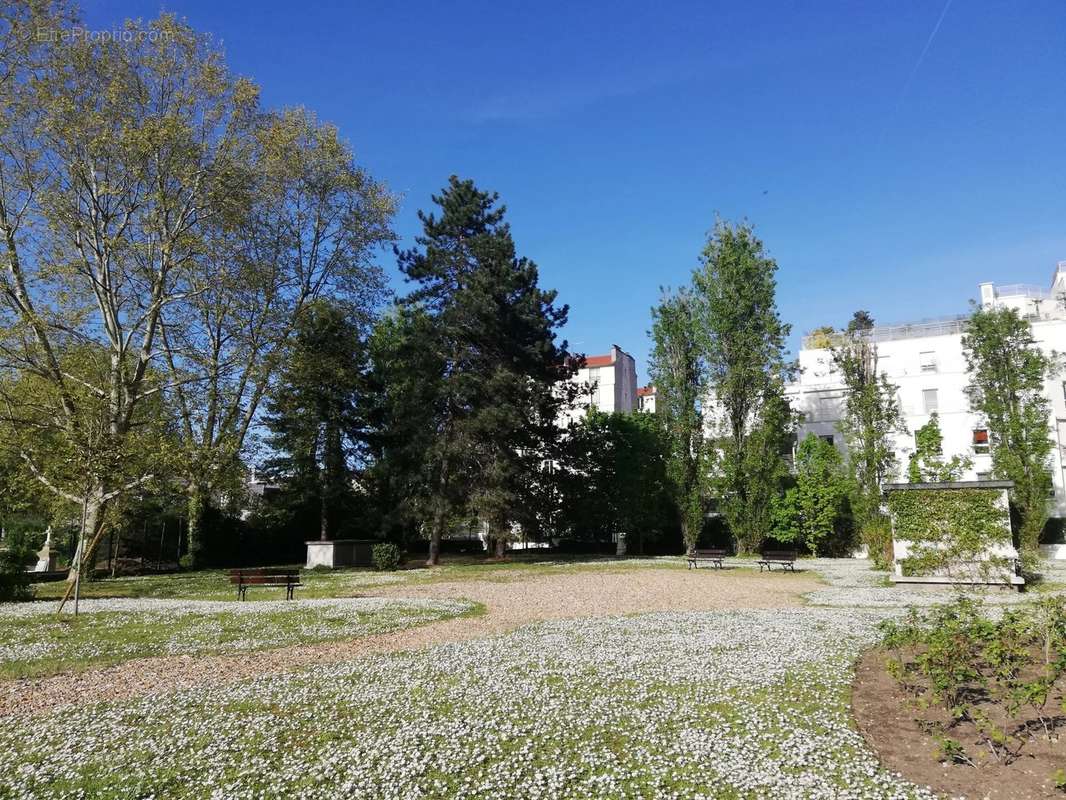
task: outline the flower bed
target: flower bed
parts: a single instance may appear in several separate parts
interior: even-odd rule
[[[986,611],[978,602],[965,598],[924,613],[911,610],[902,620],[884,623],[882,649],[873,651],[860,666],[855,698],[857,718],[879,750],[884,750],[889,763],[905,764],[905,773],[923,777],[946,791],[1015,800],[1062,795],[1055,784],[1066,790],[1066,746],[1061,735],[1066,728],[1066,600],[1046,597],[1019,607]]]

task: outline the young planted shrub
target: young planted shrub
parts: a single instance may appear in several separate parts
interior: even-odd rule
[[[398,569],[402,562],[402,553],[399,547],[392,543],[386,542],[374,545],[372,549],[372,561],[375,568],[380,571],[394,571]]]
[[[887,653],[886,668],[909,698],[919,724],[937,740],[944,760],[976,766],[985,758],[1008,764],[1018,758],[1034,736],[1053,741],[1058,729],[1066,726],[1066,598],[1054,597],[1002,612],[998,617],[989,616],[978,601],[965,598],[922,614],[912,609],[902,621],[882,624],[882,644]]]

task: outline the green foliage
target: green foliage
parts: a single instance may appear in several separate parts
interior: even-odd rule
[[[902,622],[888,621],[882,624],[882,643],[888,654],[887,669],[912,698],[919,713],[937,706],[943,715],[941,720],[918,720],[935,734],[945,759],[975,765],[978,757],[946,734],[965,724],[972,725],[983,751],[990,752],[995,759],[1009,763],[1020,756],[1027,741],[1037,735],[1051,740],[1061,719],[1048,706],[1052,697],[1063,690],[1066,676],[1066,599],[1049,598],[993,616],[986,615],[979,603],[963,597],[954,603],[937,607],[922,615],[912,608]]]
[[[1008,511],[999,504],[1000,491],[992,489],[916,489],[890,492],[888,501],[896,538],[910,542],[911,546],[905,567],[909,574],[949,574],[954,570],[973,570],[976,566],[988,579],[994,575],[1005,577],[1012,573],[1012,565],[999,558],[984,559],[988,550],[998,545],[1011,545],[1011,535]]]
[[[657,393],[655,418],[662,427],[667,448],[666,471],[671,495],[681,524],[683,540],[686,548],[695,547],[706,514],[708,462],[712,455],[704,440],[704,415],[702,407],[706,391],[706,362],[701,349],[701,326],[703,318],[699,311],[699,299],[687,288],[672,295],[664,295],[659,305],[653,309],[652,348],[649,371]]]
[[[373,500],[371,509],[380,534],[390,539],[410,538],[425,519],[431,518],[440,496],[434,491],[433,470],[435,463],[425,457],[437,443],[437,423],[445,417],[439,401],[444,389],[445,359],[436,349],[427,345],[435,334],[435,321],[420,307],[395,306],[376,322],[369,338],[372,431],[370,439],[372,464],[367,474],[368,490]],[[437,489],[448,492],[450,487],[438,485]],[[459,502],[455,494],[446,495]]]
[[[607,413],[592,410],[567,432],[558,481],[561,491],[558,525],[560,532],[565,531],[575,538],[591,538],[608,542],[612,534],[622,534],[629,552],[641,553],[645,544],[658,538],[670,527],[673,520],[671,482],[668,477],[669,444],[657,415],[638,413]]]
[[[1062,792],[1066,793],[1066,769],[1058,769],[1052,774],[1051,779],[1055,788]]]
[[[970,376],[967,392],[972,408],[987,420],[994,476],[1015,482],[1010,499],[1020,519],[1019,537],[1024,555],[1031,558],[1038,552],[1039,537],[1048,517],[1048,499],[1052,486],[1050,458],[1053,446],[1049,424],[1050,405],[1044,391],[1045,383],[1057,369],[1055,361],[1041,350],[1033,337],[1030,324],[1012,308],[987,309],[977,308],[967,323],[962,344]]]
[[[877,347],[868,335],[875,322],[868,313],[860,310],[856,312],[832,350],[832,358],[846,389],[844,411],[840,424],[849,452],[848,465],[852,480],[852,507],[860,534],[876,565],[881,566],[891,562],[890,536],[885,536],[887,522],[880,512],[882,484],[895,473],[897,465],[892,436],[906,430],[898,399],[898,389],[878,367]]]
[[[18,448],[40,483],[69,504],[85,506],[89,538],[102,530],[109,505],[152,481],[173,480],[176,469],[189,491],[188,540],[194,559],[200,551],[200,521],[210,498],[227,495],[239,479],[241,450],[298,316],[318,295],[331,294],[367,312],[382,297],[384,276],[369,256],[392,235],[388,225],[395,201],[359,167],[336,130],[302,109],[273,113],[260,109],[257,86],[228,72],[219,45],[169,13],[147,23],[126,21],[122,37],[76,37],[58,46],[33,34],[84,25],[65,1],[6,4],[0,29],[5,68],[0,90],[0,207],[5,291],[0,292],[0,345],[5,363],[17,365],[14,384],[34,380],[32,406],[7,398],[2,410],[36,409],[47,424],[40,449]],[[168,424],[166,448],[145,444],[142,426],[152,404],[164,407]],[[133,456],[152,454],[148,468]],[[73,489],[62,472],[79,476]],[[81,469],[75,461],[89,461],[96,469]]]
[[[942,450],[943,437],[940,429],[938,415],[934,412],[927,423],[915,432],[916,447],[909,460],[907,472],[910,483],[959,481],[961,477],[972,465],[972,458],[956,455],[944,462]]]
[[[437,562],[440,540],[450,518],[473,515],[486,523],[501,555],[504,541],[511,537],[541,493],[538,480],[557,443],[557,416],[567,401],[568,379],[576,367],[563,342],[556,342],[557,330],[566,323],[568,308],[555,306],[556,292],[540,288],[536,264],[519,256],[497,194],[480,191],[473,182],[452,176],[441,194],[433,197],[441,215],[418,213],[424,229],[415,248],[398,253],[399,269],[418,286],[403,301],[406,308],[419,310],[427,337],[409,341],[405,354],[419,364],[433,364],[439,372],[416,376],[425,382],[423,408],[417,409],[421,451],[393,463],[425,464],[405,482],[417,484],[430,542],[430,562]]]
[[[791,371],[784,359],[785,340],[791,328],[780,320],[775,302],[777,263],[766,255],[762,244],[749,225],[731,225],[718,221],[702,253],[702,267],[693,274],[693,285],[703,316],[698,327],[708,369],[707,384],[719,415],[714,421],[718,454],[714,472],[714,493],[720,498],[722,512],[737,542],[739,552],[756,552],[771,531],[770,505],[788,471],[782,454],[787,453],[793,418],[784,395],[784,383]]]
[[[861,540],[867,548],[869,556],[877,570],[890,570],[893,562],[893,550],[891,520],[886,516],[879,514],[865,520],[860,529]]]
[[[372,546],[372,560],[374,568],[380,571],[395,571],[403,564],[403,555],[401,550],[396,544],[389,542],[378,543]]]
[[[335,538],[340,514],[353,497],[352,483],[366,455],[369,422],[367,416],[366,346],[361,337],[360,327],[348,309],[338,304],[320,300],[307,307],[298,321],[295,339],[287,350],[285,364],[268,405],[266,424],[271,433],[270,445],[277,454],[267,465],[268,471],[299,497],[316,499],[320,510],[320,535],[323,540]]]
[[[45,534],[41,525],[26,521],[9,520],[5,524],[5,537],[0,547],[0,602],[22,601],[32,599],[33,593],[26,570],[35,560],[36,553],[43,545]]]
[[[813,349],[828,349],[832,347],[837,333],[833,327],[826,325],[813,329],[808,336],[808,346]]]
[[[835,446],[810,432],[798,446],[795,458],[796,485],[785,492],[784,496],[773,503],[774,525],[774,537],[781,542],[802,542],[816,555],[822,552],[824,542],[831,537],[838,528],[845,513],[849,487],[841,456]]]

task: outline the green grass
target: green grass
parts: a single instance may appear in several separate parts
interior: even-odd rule
[[[324,598],[361,596],[377,586],[470,581],[474,580],[506,582],[519,581],[535,577],[589,571],[617,573],[649,568],[686,569],[682,558],[638,559],[624,561],[602,558],[556,556],[552,558],[519,555],[500,562],[470,557],[451,557],[436,567],[428,568],[410,560],[406,569],[387,573],[365,568],[330,570],[301,570],[302,585],[295,596]],[[81,584],[81,596],[89,598],[110,598],[114,597],[221,600],[236,600],[236,592],[225,570],[203,570],[199,571],[86,581]],[[67,584],[61,581],[34,584],[35,599],[60,599],[66,590]],[[248,601],[284,599],[284,589],[252,587],[248,593]],[[297,565],[283,565],[296,569]]]
[[[28,678],[100,667],[138,658],[166,655],[200,655],[247,652],[304,643],[358,638],[454,617],[483,613],[481,605],[468,603],[465,610],[456,604],[440,603],[433,607],[398,600],[384,608],[360,610],[340,605],[297,605],[289,609],[199,612],[194,610],[102,611],[62,617],[46,614],[0,618],[0,678]]]

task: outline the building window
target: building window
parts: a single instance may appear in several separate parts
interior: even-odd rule
[[[985,454],[989,453],[989,435],[987,429],[975,429],[973,432],[972,446],[975,454]]]
[[[826,442],[830,445],[834,445],[834,435],[830,434],[825,435],[820,435],[819,438]]]
[[[934,351],[927,351],[919,353],[920,361],[920,371],[923,373],[933,373],[937,372],[937,366],[936,355]]]
[[[1066,382],[1065,380],[1062,384],[1064,399],[1066,399]]]
[[[924,412],[930,414],[938,410],[938,389],[926,389],[922,391]]]
[[[979,472],[975,474],[978,481],[987,481],[992,480],[992,472]]]

